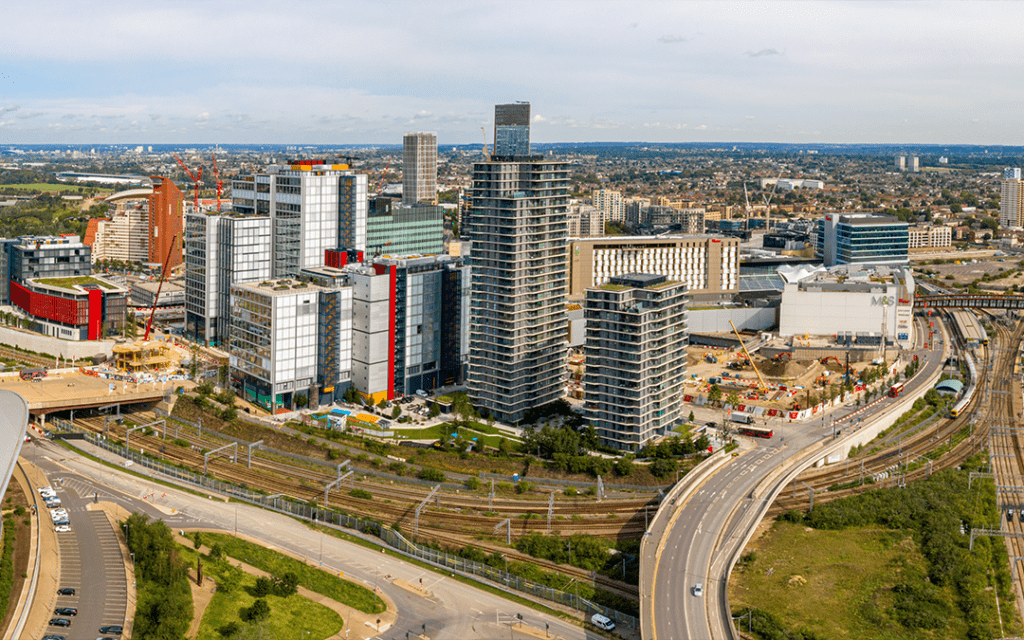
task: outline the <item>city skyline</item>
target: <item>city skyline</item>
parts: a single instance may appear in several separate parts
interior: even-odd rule
[[[492,105],[520,100],[532,102],[532,140],[538,143],[577,141],[1022,144],[1024,136],[1012,125],[1022,89],[1011,81],[1023,71],[1011,29],[1024,14],[1024,6],[1011,3],[948,3],[598,3],[564,2],[257,4],[228,3],[202,4],[157,1],[145,5],[114,3],[88,7],[62,3],[7,6],[7,48],[0,55],[0,144],[210,143],[398,143],[405,131],[438,131],[438,144],[464,144],[493,139]]]

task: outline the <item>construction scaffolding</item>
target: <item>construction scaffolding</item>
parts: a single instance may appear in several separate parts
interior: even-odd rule
[[[140,341],[127,345],[117,345],[113,347],[113,352],[116,368],[127,373],[153,372],[160,371],[177,366],[177,362],[172,356],[171,346],[166,343],[158,341],[144,342]]]

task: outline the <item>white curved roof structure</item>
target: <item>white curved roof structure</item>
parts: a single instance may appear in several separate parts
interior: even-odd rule
[[[153,187],[148,188],[130,189],[114,193],[104,199],[104,202],[114,202],[122,200],[141,199],[147,199],[153,192]]]
[[[24,442],[29,413],[29,409],[27,403],[23,397],[11,391],[0,390],[0,416],[7,416],[0,419],[0,471],[3,475],[0,479],[0,496],[5,492],[13,474],[22,446]]]

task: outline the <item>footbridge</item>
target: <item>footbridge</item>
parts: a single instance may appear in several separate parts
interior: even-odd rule
[[[927,295],[914,297],[914,309],[949,308],[1001,309],[1024,309],[1024,296],[978,295]]]

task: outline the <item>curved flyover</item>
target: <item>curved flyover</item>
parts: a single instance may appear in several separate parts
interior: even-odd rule
[[[899,398],[886,398],[875,407],[875,420],[864,419],[861,428],[835,440],[831,430],[814,424],[784,424],[770,441],[758,441],[737,456],[705,461],[698,473],[690,473],[663,504],[643,542],[641,552],[641,633],[643,640],[722,640],[734,638],[727,596],[728,577],[736,557],[778,493],[802,470],[850,447],[852,441],[885,427],[898,417],[897,410],[928,392],[940,374],[948,339],[943,342],[943,349],[918,350],[919,357],[927,356],[921,372],[908,382],[906,392]],[[700,583],[704,592],[698,596],[693,590]]]

